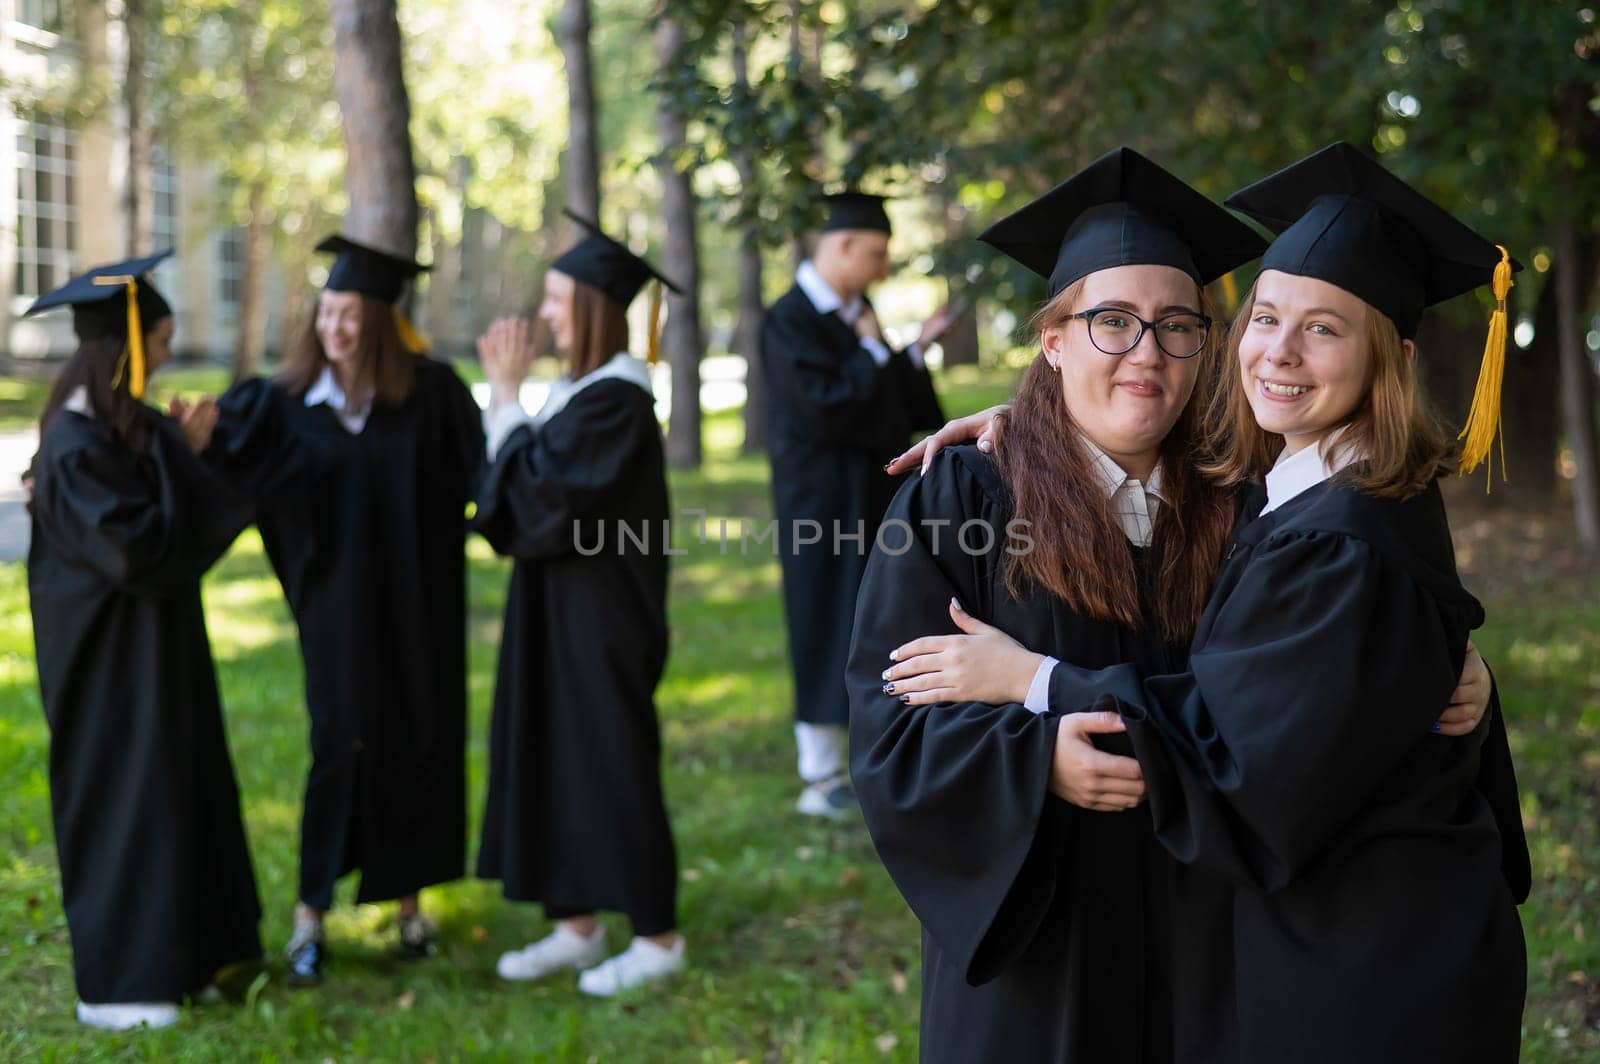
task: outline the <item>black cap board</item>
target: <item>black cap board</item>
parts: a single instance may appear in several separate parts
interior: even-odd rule
[[[822,197],[828,208],[828,214],[822,228],[823,232],[842,230],[864,230],[891,233],[891,226],[884,204],[886,197],[857,191],[847,191]]]
[[[336,254],[325,287],[329,291],[360,293],[393,305],[400,297],[406,283],[429,268],[410,259],[376,249],[340,235],[326,237],[316,247],[316,251]]]
[[[1362,152],[1338,141],[1234,193],[1225,203],[1278,235],[1262,258],[1261,269],[1315,278],[1342,288],[1389,316],[1403,338],[1413,338],[1425,308],[1491,282],[1500,254],[1497,247]]]
[[[645,260],[605,234],[596,223],[567,209],[564,213],[588,232],[580,241],[556,258],[550,267],[598,290],[627,307],[650,278],[655,278],[675,293],[681,290]]]
[[[979,238],[1048,280],[1048,294],[1052,298],[1077,280],[1093,272],[1125,265],[1163,265],[1178,268],[1203,286],[1260,255],[1267,243],[1210,199],[1131,148],[1119,146],[1041,196],[985,230]]]
[[[113,336],[124,337],[128,330],[126,285],[96,282],[107,278],[131,277],[137,280],[136,297],[142,331],[147,332],[160,320],[172,314],[171,306],[144,276],[173,253],[171,248],[148,256],[95,267],[35,301],[23,314],[28,316],[57,307],[68,306],[72,307],[74,332],[82,342]]]

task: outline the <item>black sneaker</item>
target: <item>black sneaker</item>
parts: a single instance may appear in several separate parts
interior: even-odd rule
[[[322,926],[314,923],[298,923],[284,953],[287,970],[287,981],[290,986],[301,987],[312,987],[320,984],[322,969],[327,957],[327,953]]]
[[[436,926],[419,912],[399,919],[399,942],[397,952],[403,959],[418,960],[430,957],[437,953],[436,936]]]

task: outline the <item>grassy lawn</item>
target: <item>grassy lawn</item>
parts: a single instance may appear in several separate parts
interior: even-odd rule
[[[352,907],[350,882],[329,927],[334,959],[321,990],[295,992],[273,977],[243,987],[244,1002],[189,1009],[175,1029],[124,1036],[89,1034],[74,1023],[71,962],[52,849],[46,774],[48,736],[38,704],[23,566],[0,565],[0,1010],[0,1060],[149,1060],[913,1060],[917,1044],[918,928],[879,866],[863,828],[808,823],[795,815],[790,703],[775,559],[756,550],[742,558],[736,547],[725,556],[703,547],[675,560],[672,597],[673,651],[658,701],[665,729],[666,782],[682,866],[681,919],[693,967],[678,980],[622,1002],[590,1002],[564,977],[533,986],[505,986],[493,975],[494,958],[547,930],[532,908],[502,902],[492,885],[469,881],[426,892],[423,903],[442,924],[442,955],[415,967],[391,960],[393,907]],[[1600,751],[1600,580],[1586,567],[1521,566],[1528,579],[1498,587],[1489,598],[1491,624],[1479,639],[1502,684],[1524,784],[1524,808],[1535,845],[1536,897],[1523,912],[1532,956],[1525,1061],[1590,1061],[1600,1054],[1600,921],[1600,826],[1596,822]],[[300,790],[308,757],[293,626],[256,537],[250,532],[207,580],[206,604],[265,915],[262,936],[274,952],[290,931]],[[764,460],[737,457],[741,426],[735,413],[708,419],[706,469],[673,478],[675,506],[764,523],[769,513]],[[474,823],[481,808],[488,713],[507,567],[476,540],[471,544],[471,738],[468,752]],[[963,368],[948,380],[949,410],[964,411],[1004,397],[1009,379]],[[1490,572],[1513,567],[1494,554],[1525,541],[1501,536],[1475,553]],[[609,925],[613,947],[625,944],[625,920]]]

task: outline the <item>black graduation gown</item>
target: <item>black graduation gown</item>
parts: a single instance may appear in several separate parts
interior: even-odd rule
[[[450,366],[420,357],[411,396],[399,407],[375,406],[360,434],[347,432],[328,405],[310,406],[267,379],[244,382],[223,395],[221,420],[207,458],[255,496],[257,525],[298,625],[304,667],[312,760],[305,793],[301,837],[300,898],[318,908],[331,907],[334,882],[348,871],[361,870],[357,902],[389,900],[463,875],[466,849],[465,742],[466,719],[465,512],[484,460],[480,410]],[[291,458],[305,470],[293,476],[282,472]]]
[[[485,475],[474,525],[499,552],[516,559],[507,596],[490,739],[489,782],[477,875],[502,881],[506,898],[542,902],[557,915],[599,910],[627,912],[638,934],[662,933],[675,927],[676,857],[660,780],[661,741],[653,696],[668,650],[666,529],[668,502],[661,437],[650,394],[632,382],[610,378],[587,385],[542,427],[521,426],[510,435]]]
[[[51,736],[49,767],[53,819],[78,992],[89,1003],[176,1001],[203,988],[226,965],[260,959],[259,906],[226,739],[200,598],[200,579],[244,524],[244,514],[194,458],[175,423],[152,412],[149,455],[137,457],[104,423],[64,410],[46,426],[36,460],[28,573],[39,682]]]
[[[967,446],[942,450],[925,476],[902,487],[885,518],[885,548],[871,555],[859,599],[847,680],[851,706],[851,770],[860,803],[878,854],[923,926],[922,1061],[1056,1061],[1077,1064],[1154,1064],[1170,1060],[1170,859],[1155,841],[1143,810],[1100,814],[1073,806],[1047,791],[1059,716],[1034,714],[1022,706],[970,703],[909,707],[880,689],[890,649],[915,637],[953,631],[947,605],[953,596],[968,610],[1036,651],[1165,671],[1182,666],[1184,647],[1164,643],[1158,635],[1080,616],[1040,590],[1016,601],[1003,584],[1010,497],[990,457]],[[967,521],[981,521],[996,532],[993,549],[967,552],[953,538]],[[906,540],[899,522],[916,531],[905,550],[895,553]],[[974,527],[967,544],[981,548],[984,536]],[[1145,552],[1130,546],[1142,571]]]
[[[1157,676],[1127,664],[1094,670],[1062,663],[1051,678],[1053,709],[1116,698],[1147,779],[1150,814],[1161,842],[1209,885],[1202,907],[1217,919],[1179,949],[1178,968],[1198,975],[1176,980],[1178,1061],[1280,1062],[1439,1061],[1492,1064],[1516,1060],[1527,965],[1516,903],[1527,894],[1527,852],[1515,806],[1515,784],[1497,705],[1473,737],[1444,738],[1428,731],[1458,680],[1468,633],[1483,621],[1483,610],[1458,582],[1443,504],[1436,485],[1407,501],[1374,499],[1335,479],[1313,488],[1238,530],[1194,640],[1188,672]]]
[[[880,368],[838,314],[820,314],[797,285],[768,309],[762,323],[761,353],[767,387],[771,480],[798,720],[843,726],[848,720],[848,701],[842,682],[857,592],[876,531],[897,484],[881,468],[908,445],[913,432],[937,430],[945,421],[927,369],[918,369],[905,351],[893,351],[887,365]]]

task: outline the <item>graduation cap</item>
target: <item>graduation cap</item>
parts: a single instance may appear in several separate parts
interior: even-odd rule
[[[357,293],[376,299],[392,306],[398,301],[407,282],[431,268],[411,259],[376,249],[337,234],[326,238],[315,246],[317,251],[336,255],[325,286],[326,290]],[[424,353],[428,346],[399,308],[394,306],[393,312],[395,323],[405,347],[414,353]]]
[[[1167,171],[1129,147],[1112,150],[1038,198],[983,231],[978,238],[1048,280],[1048,295],[1052,298],[1080,278],[1097,271],[1124,265],[1163,265],[1180,269],[1203,286],[1260,255],[1267,243],[1221,207]]]
[[[1278,235],[1263,257],[1261,269],[1314,278],[1342,288],[1388,316],[1403,339],[1414,337],[1424,309],[1491,282],[1497,302],[1474,400],[1462,437],[1468,441],[1462,455],[1462,472],[1470,471],[1486,458],[1499,429],[1499,398],[1503,374],[1507,298],[1513,272],[1521,268],[1503,247],[1492,244],[1435,203],[1346,142],[1336,142],[1227,198],[1226,204],[1262,224]]]
[[[867,230],[891,234],[890,222],[884,204],[886,197],[857,191],[847,191],[824,196],[823,199],[828,208],[828,214],[822,228],[823,232],[842,230]]]
[[[587,232],[575,245],[554,259],[552,268],[600,291],[626,308],[651,278],[676,294],[682,291],[648,262],[603,232],[597,223],[565,208],[564,213]],[[649,362],[654,363],[658,357],[657,325],[660,313],[660,287],[652,291],[649,318]]]
[[[135,398],[143,398],[146,370],[143,338],[146,331],[162,319],[172,314],[171,306],[144,276],[174,252],[169,248],[153,255],[95,267],[35,301],[24,313],[24,317],[62,306],[72,307],[74,332],[82,342],[114,336],[125,338],[124,362],[118,362],[118,380],[126,364],[130,394]]]

